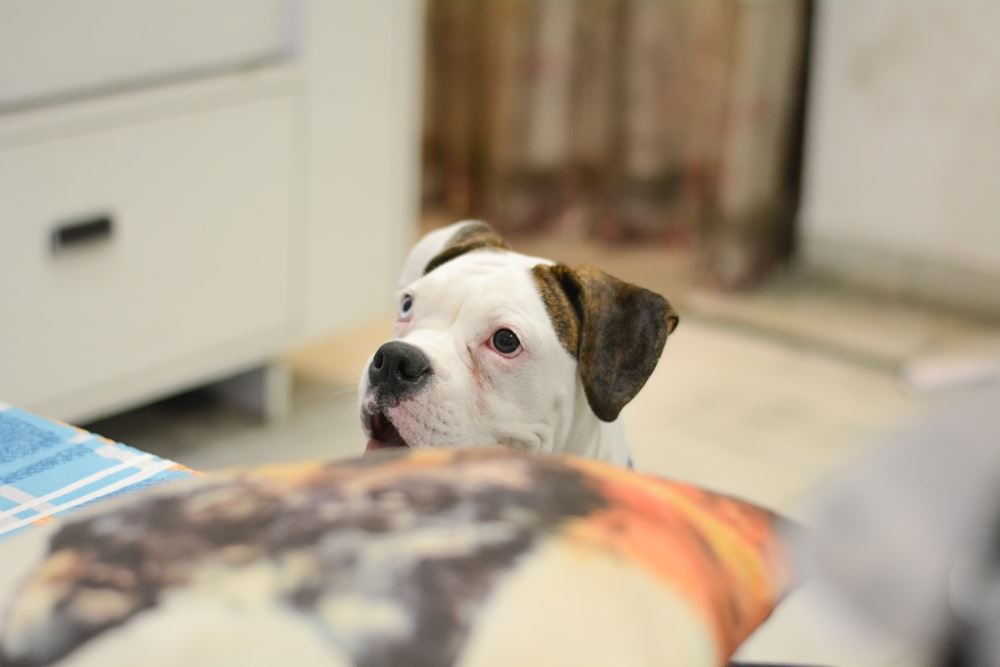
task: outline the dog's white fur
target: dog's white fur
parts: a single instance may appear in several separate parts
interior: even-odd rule
[[[562,345],[531,272],[539,264],[553,265],[552,261],[506,250],[485,248],[454,257],[424,275],[424,268],[465,222],[461,222],[428,234],[411,250],[400,279],[399,299],[412,298],[412,310],[407,318],[397,317],[391,338],[413,345],[430,359],[434,376],[425,388],[393,405],[379,404],[369,381],[367,367],[361,378],[359,392],[362,421],[370,438],[372,434],[370,414],[382,411],[409,447],[504,445],[531,452],[570,454],[626,465],[630,464],[629,448],[620,418],[607,423],[598,418],[590,407],[578,370],[578,361]],[[523,347],[517,355],[508,359],[490,344],[495,331],[505,328],[515,332]]]

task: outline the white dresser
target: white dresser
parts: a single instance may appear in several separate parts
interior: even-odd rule
[[[0,0],[0,399],[57,419],[85,420],[232,375],[269,367],[292,344],[353,325],[385,310],[403,254],[415,231],[417,212],[422,5],[416,0],[142,0]]]

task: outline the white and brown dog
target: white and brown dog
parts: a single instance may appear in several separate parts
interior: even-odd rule
[[[391,340],[376,350],[362,376],[359,389],[361,421],[368,437],[367,451],[390,447],[502,445],[530,452],[571,454],[629,466],[631,454],[618,413],[637,394],[655,368],[667,338],[679,320],[666,298],[622,281],[589,266],[570,267],[511,251],[501,237],[481,221],[463,221],[427,234],[411,251],[400,278],[399,308]]]

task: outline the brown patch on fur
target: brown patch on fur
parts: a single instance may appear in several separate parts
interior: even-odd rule
[[[425,275],[439,266],[468,252],[479,249],[497,249],[510,250],[509,246],[488,224],[477,221],[463,226],[428,263],[424,271]]]
[[[580,375],[589,404],[598,418],[609,422],[616,419],[621,410],[638,392],[654,370],[668,336],[677,326],[679,318],[667,300],[656,293],[625,282],[589,266],[540,265],[533,268],[532,273],[561,343],[578,360]]]
[[[480,359],[471,347],[466,346],[467,356],[466,366],[469,370],[474,388],[474,396],[477,409],[484,412],[487,408],[486,387],[487,383],[487,379]]]

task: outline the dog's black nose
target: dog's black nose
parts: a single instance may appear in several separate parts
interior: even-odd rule
[[[368,368],[368,377],[371,385],[402,399],[422,388],[430,379],[432,370],[429,358],[418,348],[410,344],[397,341],[391,341],[382,345],[376,352]]]

